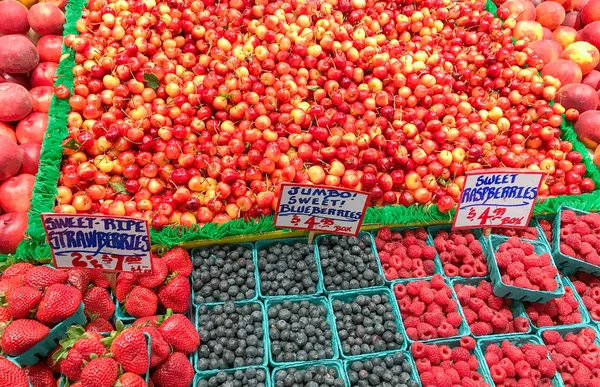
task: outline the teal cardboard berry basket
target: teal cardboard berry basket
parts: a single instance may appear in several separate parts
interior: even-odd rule
[[[272,299],[287,299],[302,298],[306,296],[319,296],[323,294],[323,277],[320,264],[319,263],[316,256],[314,246],[312,249],[315,268],[317,275],[317,282],[315,285],[316,291],[313,293],[280,295],[269,295],[263,294],[261,286],[260,269],[258,266],[259,260],[258,258],[260,251],[278,243],[282,245],[292,246],[298,243],[307,244],[311,249],[307,238],[286,238],[281,240],[257,241],[255,245],[256,267],[257,273],[256,280],[257,278],[258,297],[265,300]]]
[[[527,289],[505,284],[502,280],[500,270],[496,262],[495,254],[501,244],[507,241],[509,237],[493,235],[489,238],[490,242],[488,248],[487,254],[488,267],[490,271],[494,294],[499,297],[516,299],[518,300],[542,303],[546,302],[552,299],[561,297],[565,292],[559,273],[555,277],[557,288],[553,291],[547,291]],[[553,266],[555,266],[552,254],[547,245],[548,244],[522,239],[522,241],[529,243],[534,246],[534,251],[538,256],[544,254],[549,254]]]
[[[204,375],[197,374],[194,379],[193,387],[200,387],[200,382],[204,380],[209,381],[213,378],[215,378],[222,372],[226,374],[233,374],[240,371],[246,371],[249,369],[253,368],[257,370],[262,370],[266,373],[266,378],[264,382],[264,387],[271,387],[271,375],[267,367],[259,366],[252,366],[242,370],[238,370],[232,369],[224,371],[216,370],[212,372],[208,372],[203,374]]]
[[[325,361],[306,362],[300,363],[296,363],[288,365],[278,367],[274,368],[271,375],[272,377],[271,387],[283,387],[286,385],[283,383],[277,383],[276,378],[279,371],[294,369],[299,370],[305,370],[311,367],[325,366],[329,369],[334,369],[337,373],[337,377],[344,379],[344,387],[350,387],[348,379],[342,362],[338,360],[327,360]]]
[[[352,360],[346,360],[343,362],[345,371],[348,376],[348,380],[351,387],[356,387],[352,386],[348,372],[351,368],[353,364],[358,361],[365,362],[363,361],[371,360],[377,358],[385,358],[389,356],[393,356],[397,353],[401,353],[404,355],[405,359],[411,366],[410,379],[414,381],[419,385],[421,385],[421,383],[414,359],[413,358],[409,351],[403,350],[392,350],[379,353],[372,354],[360,355],[356,357]]]
[[[539,234],[539,238],[543,240],[551,249],[552,251],[552,243],[546,236],[545,232],[542,227],[540,221],[541,220],[545,220],[549,222],[552,228],[551,229],[551,233],[553,233],[554,227],[554,223],[556,216],[554,215],[544,215],[533,218],[536,222]],[[553,255],[554,257],[554,252]]]
[[[307,361],[330,360],[335,360],[339,359],[339,353],[337,332],[333,313],[331,305],[325,297],[305,296],[307,297],[295,297],[287,300],[280,298],[265,300],[265,307],[267,319],[267,324],[269,328],[276,322],[269,319],[268,314],[269,309],[275,305],[288,301],[295,303],[306,301],[312,304],[325,306],[326,310],[326,314],[325,318],[330,328],[331,334],[330,344],[333,351],[333,357],[330,359],[317,359],[309,360]],[[265,332],[266,346],[265,350],[268,351],[270,364],[274,367],[282,366],[295,363],[301,363],[305,361],[279,362],[274,360],[271,349],[270,329]]]

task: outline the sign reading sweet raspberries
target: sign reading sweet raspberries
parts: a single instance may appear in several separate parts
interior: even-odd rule
[[[301,229],[305,230],[356,236],[359,231],[370,194],[354,190],[315,185],[289,184],[282,184],[278,210],[275,216],[275,227],[282,228]]]
[[[500,169],[502,170],[473,171],[466,174],[463,191],[460,198],[453,225],[453,229],[464,229],[493,227],[524,228],[528,227],[532,211],[545,173],[541,171]]]
[[[146,220],[124,217],[120,217],[80,214],[42,214],[41,216],[53,257],[55,268],[78,268],[101,269],[106,272],[121,272],[152,273],[150,254],[150,238]]]

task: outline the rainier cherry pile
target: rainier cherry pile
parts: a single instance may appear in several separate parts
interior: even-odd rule
[[[148,219],[156,230],[176,222],[185,226],[272,214],[277,205],[278,183],[291,182],[322,184],[369,191],[372,205],[436,203],[440,211],[447,212],[454,206],[463,186],[465,170],[506,166],[547,171],[539,196],[587,193],[595,188],[578,153],[572,151],[572,144],[559,139],[562,105],[548,106],[561,82],[538,73],[542,63],[522,39],[511,43],[512,30],[483,9],[485,1],[428,0],[417,3],[366,0],[318,1],[191,1],[91,0],[76,27],[81,35],[66,36],[65,43],[76,52],[75,85],[72,93],[60,84],[55,91],[60,98],[68,98],[71,108],[56,211],[135,216]]]

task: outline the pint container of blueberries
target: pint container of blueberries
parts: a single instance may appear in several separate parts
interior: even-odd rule
[[[248,379],[255,380],[259,383],[252,386],[257,387],[271,387],[271,376],[268,369],[262,366],[251,366],[243,370],[238,370],[232,369],[224,371],[216,370],[212,372],[208,372],[202,375],[198,374],[195,377],[193,387],[208,387],[225,385],[232,378],[240,382],[242,386],[248,385]],[[262,380],[264,375],[264,382]]]
[[[257,301],[259,292],[258,283],[258,270],[256,250],[253,243],[232,243],[225,245],[214,245],[196,248],[191,251],[194,269],[191,276],[192,286],[192,301],[193,305],[209,304],[217,304],[229,301],[239,302],[242,301]],[[253,268],[252,273],[246,268],[237,267],[237,272],[233,263],[225,269],[225,265],[218,265],[222,262],[216,262],[217,256],[209,249],[214,249],[225,248],[230,249],[233,247],[237,247],[241,246],[245,252],[249,250],[249,254]],[[245,295],[238,291],[236,296],[230,294],[232,286],[240,287],[243,286],[248,286],[248,291]],[[215,288],[218,288],[219,292],[218,298],[213,297]],[[208,250],[210,253],[208,257],[202,257],[203,252]],[[243,269],[245,277],[239,277]],[[230,269],[230,273],[223,272]],[[245,259],[245,265],[249,264]],[[227,253],[231,254],[231,250]]]
[[[255,245],[255,255],[257,259],[257,282],[258,296],[262,299],[292,299],[297,297],[314,296],[319,296],[323,294],[323,282],[321,268],[317,260],[314,247],[309,245],[307,238],[286,238],[278,240],[257,241]],[[273,287],[281,289],[287,294],[273,294]],[[269,262],[269,255],[273,255],[278,258],[277,262]],[[277,267],[267,273],[268,265],[275,266],[282,265],[282,267]],[[276,278],[268,278],[271,271],[276,271]],[[277,245],[282,247],[277,257]],[[313,257],[302,255],[303,250]],[[295,277],[294,282],[288,281],[291,276]],[[291,282],[287,286],[285,281]]]
[[[366,232],[362,232],[356,237],[343,236],[328,234],[318,235],[313,242],[317,261],[322,278],[324,293],[328,294],[335,291],[364,289],[386,285],[383,270],[375,252],[375,243],[372,235]],[[347,241],[355,241],[358,237],[358,243],[348,247]],[[350,256],[344,259],[344,253],[349,251]],[[361,247],[364,242],[364,248]]]
[[[272,372],[272,387],[284,387],[290,385],[286,380],[287,376],[293,376],[292,370],[303,371],[313,368],[315,371],[320,367],[326,367],[327,370],[335,371],[335,376],[326,381],[322,380],[319,382],[313,381],[318,387],[350,387],[350,385],[342,362],[338,360],[327,360],[323,361],[318,361],[298,363],[291,364],[274,368]],[[312,380],[307,380],[303,377],[303,382],[307,385]],[[283,378],[283,380],[279,379],[277,378]],[[281,373],[285,373],[285,376]]]
[[[421,385],[420,380],[414,359],[409,352],[400,350],[393,350],[380,353],[361,355],[352,360],[344,360],[344,366],[351,387],[357,387],[359,382],[353,383],[355,377],[362,380],[359,375],[353,375],[358,373],[365,368],[360,367],[366,362],[381,359],[388,368],[386,371],[392,373],[391,378],[395,377],[398,379],[394,385],[404,385],[408,387],[417,387]],[[367,381],[372,385],[378,386],[382,384],[378,374],[377,379]],[[403,359],[400,364],[397,364],[399,354]],[[401,367],[401,370],[397,370],[393,367]],[[410,371],[404,369],[408,366]],[[368,379],[372,377],[370,373]]]

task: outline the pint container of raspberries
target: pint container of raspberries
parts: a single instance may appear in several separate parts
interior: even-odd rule
[[[343,387],[351,387],[342,363],[340,360],[331,360],[329,361],[316,361],[312,362],[298,363],[277,367],[272,372],[272,376],[271,384],[273,387],[278,386],[288,386],[295,385],[299,380],[301,385],[312,386]]]
[[[493,287],[494,294],[499,297],[541,303],[560,297],[565,294],[564,288],[549,248],[545,243],[523,239],[516,237],[510,237],[491,235],[489,241],[487,258]]]
[[[414,361],[411,355],[404,351],[397,350],[376,354],[369,354],[360,356],[353,360],[344,361],[344,366],[350,383],[350,387],[357,387],[369,385],[374,386],[386,385],[397,386],[417,387],[421,385],[416,366]]]
[[[539,233],[539,237],[546,242],[548,246],[552,247],[553,233],[553,229],[555,218],[556,218],[554,214],[546,215],[539,216],[534,219],[537,224],[538,231]]]
[[[206,387],[230,385],[252,386],[259,387],[271,387],[271,375],[266,367],[258,366],[238,370],[216,371],[202,375],[196,375],[194,382],[193,387]]]
[[[567,275],[580,271],[595,275],[600,275],[600,214],[588,212],[570,208],[565,206],[561,206],[555,218],[553,226],[552,247],[552,251],[558,267]]]

